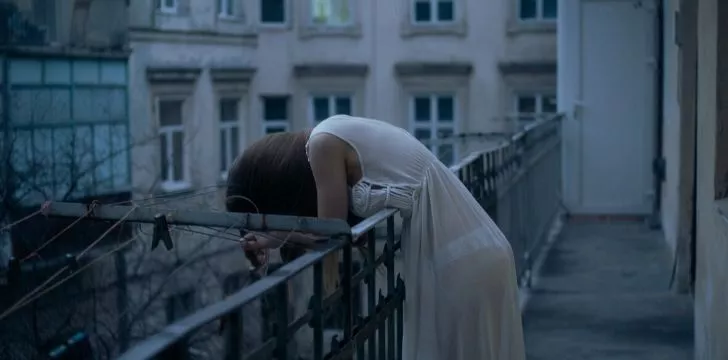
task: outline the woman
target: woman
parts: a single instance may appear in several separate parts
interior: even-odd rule
[[[405,130],[377,120],[337,115],[323,121],[312,130],[298,136],[309,136],[305,148],[316,187],[318,217],[346,219],[349,209],[358,216],[367,217],[386,207],[399,209],[404,217],[402,238],[403,274],[406,286],[404,322],[403,360],[472,360],[479,359],[522,360],[525,356],[513,255],[509,243],[496,225],[455,175],[423,145]],[[279,246],[282,235],[248,234],[243,238],[246,250],[252,251]],[[287,236],[287,241],[308,246],[316,239],[310,235],[297,233]],[[281,169],[289,170],[298,164],[281,164]],[[268,174],[274,178],[285,174]]]

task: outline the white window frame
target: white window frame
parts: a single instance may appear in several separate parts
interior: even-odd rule
[[[347,22],[338,24],[329,22],[323,23],[317,23],[314,21],[315,17],[316,7],[316,0],[308,0],[309,4],[309,21],[311,25],[317,26],[330,27],[335,27],[333,28],[352,26],[354,23],[354,2],[351,0],[325,0],[329,2],[340,1],[345,3],[348,8],[349,12],[349,18]],[[333,7],[333,4],[330,5]]]
[[[179,0],[172,0],[173,2],[173,6],[169,6],[165,3],[169,0],[160,0],[160,2],[159,11],[166,14],[172,14],[177,13],[179,5]]]
[[[227,156],[226,170],[220,169],[221,175],[221,179],[227,180],[229,170],[238,155],[242,149],[242,136],[241,115],[241,108],[242,102],[238,97],[230,96],[221,96],[217,98],[218,112],[218,126],[219,128],[218,135],[226,137],[226,147],[225,151]],[[236,101],[236,117],[234,121],[224,121],[221,117],[221,103],[225,100],[232,100]],[[238,140],[237,142],[239,149],[232,149],[233,141],[233,129],[238,129]],[[222,157],[223,153],[218,155]]]
[[[158,130],[158,136],[165,135],[167,144],[167,154],[173,154],[173,134],[177,132],[181,132],[183,137],[182,162],[182,180],[161,180],[163,172],[167,171],[167,178],[172,178],[174,173],[174,161],[168,158],[166,170],[161,168],[161,152],[160,155],[159,172],[161,188],[165,191],[179,191],[191,188],[190,177],[189,157],[187,150],[184,146],[187,140],[184,126],[185,120],[183,115],[179,125],[173,125],[161,126],[160,115],[160,102],[167,101],[181,101],[181,114],[184,114],[184,108],[185,98],[172,96],[158,96],[155,100],[156,118]]]
[[[265,119],[265,113],[264,115],[265,105],[265,99],[272,97],[282,97],[285,95],[265,95],[260,98],[261,106],[261,111],[260,115],[262,126],[262,136],[269,134],[268,131],[271,128],[284,128],[284,131],[290,131],[290,121],[287,119]],[[290,103],[290,99],[287,99],[287,111],[286,115],[290,117],[291,107]]]
[[[409,119],[412,136],[416,136],[415,131],[419,129],[425,129],[430,131],[430,140],[437,139],[438,130],[447,129],[452,131],[453,135],[458,133],[459,125],[459,109],[457,92],[421,92],[411,93],[409,101]],[[438,107],[436,99],[440,97],[451,97],[453,101],[453,122],[440,122],[437,118]],[[430,111],[431,117],[427,123],[416,121],[415,116],[415,98],[427,97],[430,101]],[[456,142],[452,142],[453,156],[453,164],[444,164],[447,166],[451,166],[458,162],[459,156],[459,147]],[[436,156],[439,156],[439,145],[435,145],[425,144]]]
[[[327,93],[314,93],[309,96],[308,101],[308,109],[309,125],[313,126],[317,125],[315,118],[314,98],[327,98],[330,112],[329,117],[338,114],[332,111],[335,110],[335,104],[337,98],[348,98],[350,102],[351,112],[350,110],[351,115],[355,115],[354,93],[353,91],[350,93],[337,92]]]
[[[238,4],[236,3],[240,0],[217,0],[218,12],[217,17],[224,19],[231,19],[236,17],[236,12]],[[229,7],[232,7],[232,13],[227,13],[223,11]]]
[[[439,20],[439,12],[437,8],[437,4],[438,0],[410,0],[411,14],[411,18],[410,20],[413,25],[438,24],[454,24],[457,20],[457,0],[449,0],[453,6],[453,20]],[[416,21],[416,3],[427,1],[430,5],[430,9],[432,16],[431,21]]]
[[[531,117],[535,120],[538,120],[539,117],[548,114],[555,114],[553,113],[547,113],[543,111],[543,103],[545,98],[552,97],[556,97],[556,95],[552,93],[545,92],[541,93],[537,92],[524,92],[515,94],[513,101],[514,105],[514,111],[518,120],[521,121],[521,117]],[[534,113],[525,113],[520,111],[519,106],[519,100],[524,97],[534,97],[536,101],[536,108]]]
[[[536,16],[532,18],[522,18],[521,13],[522,0],[517,0],[516,14],[518,21],[523,22],[556,22],[559,15],[559,10],[557,6],[557,16],[553,18],[544,18],[543,14],[544,2],[546,0],[537,0],[536,12]]]

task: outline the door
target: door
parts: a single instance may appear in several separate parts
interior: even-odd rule
[[[612,1],[582,1],[580,16],[581,37],[580,46],[580,109],[574,119],[580,129],[579,149],[581,154],[577,168],[578,180],[580,187],[580,204],[574,212],[598,214],[623,214],[646,215],[650,213],[653,198],[652,171],[651,164],[654,152],[655,97],[654,20],[655,16],[654,5],[646,1]]]

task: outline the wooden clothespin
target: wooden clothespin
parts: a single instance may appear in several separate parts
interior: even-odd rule
[[[153,238],[152,243],[151,250],[154,250],[158,245],[161,240],[164,244],[166,249],[169,250],[173,249],[174,245],[173,245],[166,216],[163,214],[156,214],[154,220],[154,225]]]

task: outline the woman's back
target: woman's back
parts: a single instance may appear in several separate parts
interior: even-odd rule
[[[311,138],[319,133],[328,133],[338,137],[349,144],[356,152],[361,166],[364,179],[373,183],[384,184],[392,184],[415,185],[420,184],[424,177],[424,171],[434,163],[438,162],[437,158],[420,142],[405,130],[383,121],[372,119],[342,115],[336,115],[324,120],[315,127],[311,134]]]

